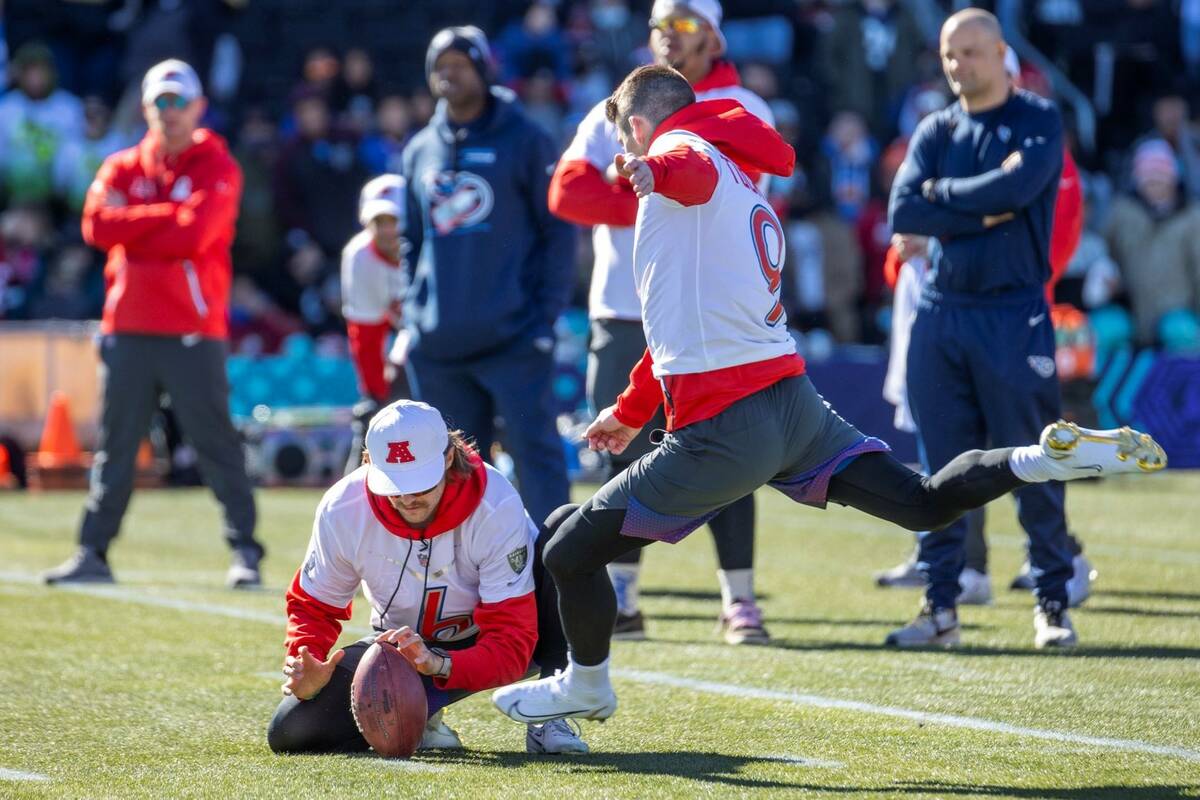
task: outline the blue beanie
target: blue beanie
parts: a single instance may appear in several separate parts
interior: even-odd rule
[[[427,50],[425,61],[425,74],[427,83],[432,75],[436,60],[448,50],[456,50],[469,57],[486,86],[495,82],[490,48],[485,34],[477,26],[456,26],[443,29],[434,36]]]

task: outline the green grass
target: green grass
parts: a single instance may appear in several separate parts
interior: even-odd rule
[[[496,713],[482,694],[452,707],[446,716],[470,749],[463,753],[422,755],[405,765],[368,757],[275,757],[266,747],[263,730],[278,698],[284,587],[302,558],[319,492],[275,490],[259,492],[261,532],[270,548],[266,592],[233,594],[220,587],[228,556],[220,539],[217,507],[203,491],[138,492],[111,558],[121,583],[112,596],[44,588],[28,578],[70,553],[82,498],[79,494],[0,495],[0,768],[44,775],[40,783],[0,779],[0,797],[32,798],[449,797],[809,797],[1154,799],[1200,796],[1200,761],[894,717],[869,712],[723,695],[618,678],[621,709],[609,723],[584,725],[593,755],[568,759],[525,756],[523,729]],[[911,543],[906,534],[851,510],[807,510],[768,490],[759,495],[758,583],[775,645],[765,649],[730,648],[717,642],[712,628],[718,610],[711,539],[702,531],[675,547],[656,545],[648,551],[643,584],[653,641],[616,645],[613,666],[697,680],[988,720],[1020,727],[1200,750],[1200,474],[1171,475],[1071,487],[1069,514],[1101,576],[1092,600],[1074,616],[1083,643],[1075,653],[1043,653],[1032,649],[1031,597],[1002,590],[1023,555],[1011,502],[993,504],[989,525],[998,602],[992,607],[964,609],[964,646],[956,651],[896,652],[878,647],[888,630],[912,617],[917,594],[873,589],[870,572],[900,560]],[[221,609],[248,610],[262,619],[221,616]],[[176,601],[208,606],[208,610],[152,604]],[[366,625],[365,605],[357,603],[355,625]]]

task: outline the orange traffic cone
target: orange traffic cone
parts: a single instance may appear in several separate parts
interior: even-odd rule
[[[58,467],[81,464],[82,460],[82,452],[71,421],[67,395],[61,391],[54,391],[51,396],[49,408],[38,452],[34,456],[39,467]]]

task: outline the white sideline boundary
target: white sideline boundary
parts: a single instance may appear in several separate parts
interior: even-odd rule
[[[840,710],[910,720],[921,723],[1006,734],[1025,738],[1089,746],[1118,751],[1175,757],[1200,763],[1200,751],[1130,739],[1121,739],[1026,727],[981,718],[931,712],[814,695],[694,679],[660,672],[621,668],[613,670],[613,677],[644,684],[666,686],[707,694],[786,703],[797,706]],[[144,593],[118,586],[78,584],[57,586],[55,590],[124,602],[161,607],[188,613],[200,613],[281,627],[286,621],[280,614],[185,600]],[[0,570],[0,582],[29,584],[38,582],[36,576]],[[352,633],[368,631],[354,626],[344,629]]]
[[[0,781],[12,781],[43,782],[49,780],[48,776],[36,773],[20,771],[6,768],[0,767]]]

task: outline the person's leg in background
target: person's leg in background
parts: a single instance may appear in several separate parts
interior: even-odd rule
[[[715,545],[718,564],[717,575],[722,597],[722,611],[718,624],[724,640],[730,644],[767,644],[770,640],[754,590],[753,567],[756,515],[754,495],[749,494],[725,507],[709,523]]]
[[[226,345],[222,341],[204,340],[188,345],[179,340],[163,338],[159,344],[164,358],[161,368],[164,389],[170,398],[181,429],[196,452],[200,473],[223,508],[225,537],[234,554],[226,582],[232,589],[261,585],[259,563],[265,551],[254,535],[257,517],[252,485],[247,474],[242,440],[229,415],[229,389],[225,365]]]
[[[494,412],[491,399],[485,390],[472,376],[468,366],[456,363],[446,363],[410,355],[407,366],[408,380],[412,390],[412,398],[438,409],[452,429],[460,429],[473,441],[483,459],[488,460],[494,436]]]
[[[151,418],[158,406],[158,381],[151,337],[127,335],[107,335],[100,340],[101,410],[97,449],[90,478],[89,491],[79,532],[79,549],[67,561],[43,574],[46,583],[75,582],[111,582],[114,578],[107,562],[107,551],[118,533],[133,488],[137,450],[148,430]]]
[[[556,509],[570,501],[569,483],[563,442],[557,428],[557,406],[553,393],[554,362],[552,353],[541,350],[531,342],[520,342],[501,352],[481,360],[474,368],[476,378],[491,398],[496,412],[505,422],[505,441],[514,459],[519,492],[531,518],[543,521]]]

